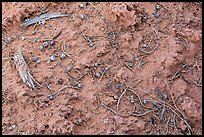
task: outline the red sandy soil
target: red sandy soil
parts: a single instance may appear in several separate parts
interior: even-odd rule
[[[194,134],[198,135],[202,134],[202,24],[202,4],[195,2],[166,2],[162,3],[150,2],[116,2],[81,3],[63,2],[51,3],[47,2],[39,3],[3,2],[2,21],[2,118],[2,134],[124,134],[169,134],[173,135],[180,134]],[[36,91],[34,91],[25,85],[20,77],[12,58],[18,47],[21,46],[24,57],[33,77],[43,86]],[[55,12],[72,13],[73,17],[65,17],[48,20],[44,24],[38,25],[32,25],[28,27],[20,27],[20,24],[24,22],[26,18],[32,18],[41,14],[44,8],[51,12]],[[82,87],[77,90],[75,86],[64,88],[52,101],[47,97],[52,93],[47,87],[48,83],[54,92],[80,81]],[[38,49],[43,44],[43,40],[53,38],[59,31],[63,31],[55,40],[55,45],[47,48],[42,51]],[[51,62],[50,55],[62,51],[63,45],[65,54],[71,54],[62,60],[57,55],[57,61]],[[155,6],[160,3],[159,18],[155,18],[153,14],[156,11]],[[94,39],[91,44],[86,42],[83,35],[87,35]],[[30,60],[34,56],[39,58],[37,62]],[[74,66],[69,70],[65,69],[70,65]],[[82,14],[86,16],[83,20],[81,17]],[[146,15],[147,20],[142,21]],[[96,78],[97,73],[102,74]],[[83,7],[78,6],[83,3]],[[81,77],[79,81],[76,80]]]

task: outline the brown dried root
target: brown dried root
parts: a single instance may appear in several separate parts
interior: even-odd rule
[[[43,86],[41,85],[35,80],[31,74],[29,69],[27,65],[23,56],[23,54],[21,50],[21,47],[19,46],[17,51],[14,55],[14,62],[21,78],[26,85],[36,91],[36,89],[35,84],[36,84],[41,87]]]

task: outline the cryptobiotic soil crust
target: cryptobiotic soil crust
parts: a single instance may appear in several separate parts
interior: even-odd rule
[[[46,2],[38,3],[2,2],[2,23],[2,134],[124,134],[169,134],[173,135],[182,134],[202,134],[202,28],[202,3],[180,2],[166,2],[162,3],[152,2],[91,2],[87,3],[61,2],[54,3]],[[42,87],[36,85],[37,90],[35,91],[28,87],[22,80],[14,62],[13,57],[20,45],[23,56],[33,77]],[[51,13],[56,12],[68,13],[72,16],[50,19],[27,26],[19,26],[24,22],[47,12]],[[50,45],[49,40],[54,38],[58,34],[59,34]]]

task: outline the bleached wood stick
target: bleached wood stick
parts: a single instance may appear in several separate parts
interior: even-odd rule
[[[23,54],[21,50],[21,47],[19,46],[17,51],[16,52],[14,56],[14,61],[17,69],[21,78],[26,85],[36,91],[35,83],[36,85],[37,83],[37,85],[42,87],[42,85],[41,85],[33,78],[27,65],[23,56]]]

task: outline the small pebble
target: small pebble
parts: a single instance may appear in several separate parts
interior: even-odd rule
[[[80,17],[83,21],[85,19],[85,15],[83,14],[81,14]]]
[[[80,81],[77,85],[78,88],[82,88],[82,83]]]
[[[97,67],[100,65],[97,63],[95,63],[94,66]]]
[[[57,60],[57,59],[53,54],[52,56],[51,54],[50,59],[52,62]]]
[[[89,68],[85,68],[85,71],[88,72],[89,70]]]
[[[101,73],[100,72],[96,72],[95,76],[98,78],[101,77]]]
[[[46,112],[45,111],[44,116],[48,116],[48,113]]]
[[[83,121],[80,117],[78,120],[79,123],[82,123]]]
[[[159,106],[158,102],[152,102],[152,104],[154,107],[158,107]]]
[[[114,98],[116,100],[120,99],[119,98],[119,95],[115,95]]]
[[[55,98],[53,97],[55,96],[52,95],[48,96],[49,101],[50,100],[53,100]]]
[[[37,42],[37,39],[35,38],[34,37],[33,42]]]
[[[34,56],[30,59],[34,62],[36,62],[38,59],[38,57]]]
[[[145,22],[146,22],[147,18],[145,15],[143,18],[142,16],[142,21]]]
[[[144,45],[141,47],[146,48],[149,46],[147,44],[142,44]]]
[[[165,94],[163,96],[165,100],[169,97],[167,96],[169,95]]]
[[[129,102],[134,103],[135,101],[135,99],[133,95],[131,95],[130,98],[131,101]]]
[[[35,62],[39,64],[39,63],[42,61],[38,60]]]
[[[145,105],[148,101],[148,99],[144,99],[143,102]]]
[[[67,56],[63,53],[61,53],[60,56],[61,59],[63,59]]]
[[[40,25],[42,25],[42,22],[40,21],[37,23]]]
[[[130,102],[132,103],[135,103],[135,100],[133,99],[132,98]]]
[[[79,7],[82,8],[84,7],[84,4],[80,4]]]
[[[51,40],[50,43],[50,45],[54,46],[55,43],[54,40]]]
[[[160,132],[158,128],[157,131],[156,135],[160,135]]]
[[[73,67],[72,63],[71,65],[70,63],[66,68],[67,71],[71,71],[71,70]]]
[[[131,100],[134,100],[134,96],[132,95],[130,96]]]
[[[106,18],[103,16],[99,17],[103,20]]]
[[[129,65],[128,63],[129,67],[131,67],[131,69],[134,65],[134,63],[130,62],[129,61]]]
[[[160,10],[161,6],[160,5],[156,5],[155,9],[158,10]]]
[[[23,40],[25,40],[25,37],[20,38]]]
[[[56,50],[55,49],[54,54],[57,56],[59,56],[61,52],[60,52]]]
[[[56,82],[61,85],[62,85],[64,81],[62,80],[64,79],[60,79]]]
[[[12,40],[12,38],[10,37],[8,37],[8,42],[11,42]]]
[[[26,18],[25,21],[26,22],[30,20],[29,18]]]
[[[42,46],[37,47],[39,48],[39,50],[43,51],[44,49],[44,47]]]
[[[93,47],[94,45],[94,43],[89,43],[89,47]]]
[[[46,48],[50,45],[49,44],[48,42],[44,42],[43,45],[44,48]]]
[[[160,14],[156,12],[157,13],[154,13],[155,18],[159,18]]]
[[[17,125],[12,125],[13,130],[16,126]]]
[[[10,131],[14,129],[16,126],[17,125],[13,125],[10,127],[9,128]]]
[[[45,26],[46,21],[44,20],[41,22],[43,26],[44,24]]]
[[[117,89],[122,90],[124,88],[124,84],[120,83],[122,84],[117,84],[116,87]]]

